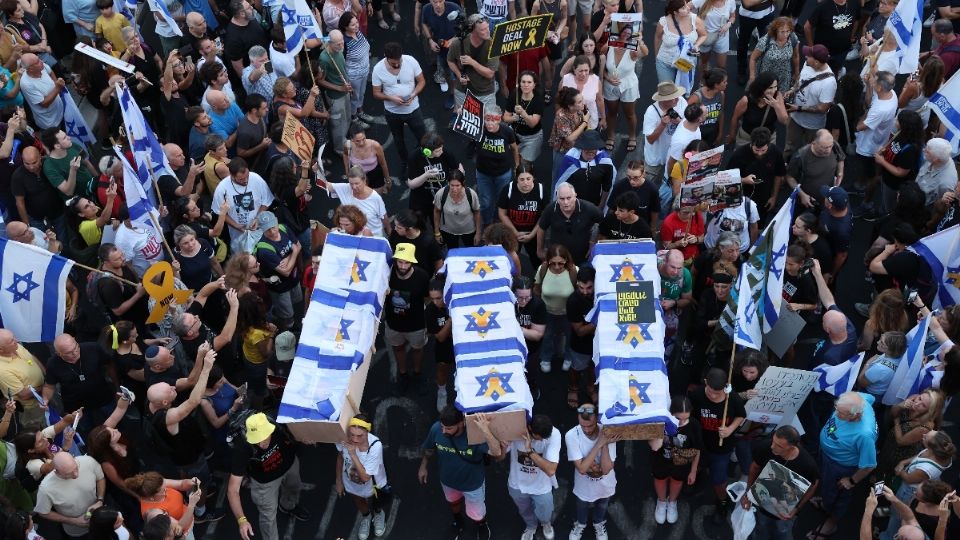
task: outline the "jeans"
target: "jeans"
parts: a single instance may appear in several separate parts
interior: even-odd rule
[[[299,462],[296,458],[293,464],[283,476],[270,482],[260,483],[250,478],[250,486],[251,498],[257,508],[259,515],[259,523],[258,538],[265,540],[279,540],[276,518],[278,506],[288,509],[292,509],[298,504],[300,493],[302,487],[301,483]]]
[[[541,361],[551,362],[554,355],[560,356],[565,360],[572,360],[571,351],[569,347],[570,333],[570,325],[565,315],[554,315],[548,313],[542,342],[541,355]]]
[[[350,104],[350,96],[346,94],[337,98],[329,98],[330,106],[329,112],[330,114],[330,124],[331,140],[334,151],[338,154],[342,154],[346,135],[351,121]]]
[[[756,524],[752,534],[753,540],[777,540],[787,538],[792,538],[792,532],[794,524],[796,518],[785,520],[777,519],[759,510],[754,515],[756,520]]]
[[[410,156],[405,143],[405,138],[404,125],[408,125],[414,134],[415,140],[418,146],[426,131],[426,129],[422,114],[419,108],[412,112],[405,114],[396,114],[385,110],[384,115],[394,140],[395,145],[400,158],[400,162],[406,164]]]
[[[367,76],[369,72],[369,68],[363,72],[355,74],[355,76],[347,76],[350,85],[353,87],[354,91],[350,95],[351,115],[355,115],[359,109],[362,109],[367,85]]]
[[[591,508],[593,509],[593,523],[602,523],[606,521],[606,512],[609,501],[609,498],[603,498],[590,502],[583,501],[577,496],[575,500],[576,510],[576,522],[582,525],[587,525]]]
[[[519,491],[508,486],[508,492],[515,503],[527,529],[536,529],[539,524],[550,524],[554,508],[554,503],[552,491],[542,494],[526,494]]]
[[[748,48],[753,30],[756,29],[761,38],[770,24],[776,16],[776,12],[773,12],[761,19],[755,19],[742,16],[738,17],[739,21],[738,41],[737,50],[737,70],[739,75],[746,76],[748,73],[749,64],[748,59]]]
[[[498,175],[494,176],[483,173],[479,171],[476,172],[477,188],[480,200],[480,209],[482,222],[485,226],[494,222],[497,217],[497,200],[501,191],[513,180],[513,171],[509,169]]]
[[[842,478],[850,476],[859,469],[854,465],[843,465],[836,462],[825,453],[821,451],[821,472],[820,493],[823,503],[823,507],[827,514],[835,518],[839,518],[845,514],[851,498],[851,491],[838,485],[838,481]]]
[[[658,59],[657,58],[655,65],[657,76],[659,82],[675,82],[677,72],[677,68]]]
[[[752,462],[752,446],[756,439],[743,437],[736,439],[735,438],[734,449],[742,474],[745,475],[749,474],[749,470]]]

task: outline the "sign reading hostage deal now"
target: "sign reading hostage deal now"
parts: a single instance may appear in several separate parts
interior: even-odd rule
[[[503,22],[495,26],[491,39],[491,45],[488,57],[493,58],[526,50],[539,48],[543,45],[554,14],[545,14],[520,18]]]

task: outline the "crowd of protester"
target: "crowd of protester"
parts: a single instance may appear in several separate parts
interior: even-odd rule
[[[649,441],[649,468],[628,481],[635,483],[652,473],[658,525],[678,522],[678,500],[694,489],[712,494],[716,524],[728,527],[733,505],[726,486],[740,477],[752,484],[769,461],[786,466],[812,483],[794,511],[775,515],[757,508],[753,537],[827,539],[853,523],[851,498],[866,496],[860,539],[947,539],[960,534],[951,422],[943,420],[960,386],[960,306],[931,311],[942,280],[924,259],[907,248],[917,240],[960,223],[960,187],[951,137],[927,101],[960,69],[960,2],[930,0],[919,69],[899,76],[895,40],[887,26],[898,0],[665,0],[561,0],[418,1],[406,20],[399,2],[359,0],[308,1],[326,36],[290,53],[278,2],[225,1],[1,0],[3,34],[0,44],[0,206],[7,240],[34,245],[98,270],[74,269],[67,287],[64,333],[50,343],[24,344],[8,329],[0,329],[0,385],[7,401],[0,422],[0,501],[5,539],[35,539],[46,526],[48,536],[95,540],[196,538],[208,523],[233,519],[239,538],[279,539],[277,513],[305,522],[320,509],[304,499],[298,441],[274,418],[315,280],[326,231],[387,238],[395,251],[382,332],[398,374],[396,393],[436,396],[437,419],[423,442],[419,482],[439,480],[451,513],[453,535],[489,539],[484,485],[488,461],[508,460],[508,491],[525,526],[521,539],[584,536],[608,539],[607,504],[617,491],[618,439],[601,426],[593,361],[593,244],[601,240],[655,239],[672,401],[679,432]],[[554,418],[534,413],[522,440],[498,441],[483,414],[474,419],[486,442],[470,445],[452,387],[454,351],[441,269],[448,248],[500,244],[515,262],[516,315],[529,349],[527,378],[536,401],[548,373],[565,371],[565,401],[578,423],[561,437]],[[784,307],[805,320],[804,334],[784,354],[732,349],[719,320],[752,244],[794,189],[797,198],[784,277]],[[804,369],[841,363],[861,351],[867,353],[853,392],[813,392],[800,414],[804,430],[746,421],[745,403],[770,365]],[[335,489],[357,504],[360,540],[385,534],[390,490],[382,441],[375,436],[370,414],[350,418],[345,440],[337,444]],[[122,126],[118,93],[125,84],[159,138],[173,174],[155,178],[162,233],[129,219],[121,158],[134,162]],[[691,155],[725,144],[724,167],[740,169],[744,203],[718,212],[678,204]],[[920,318],[930,318],[926,355],[939,363],[932,386],[890,407],[880,403],[907,348],[907,333]],[[487,57],[495,24],[526,15],[553,14],[543,47],[497,58]],[[162,259],[173,263],[178,287],[194,290],[188,303],[171,307],[159,323],[146,324],[154,303],[140,283],[146,269]],[[482,137],[460,154],[444,144],[468,90],[484,105]],[[614,13],[640,13],[656,33],[632,49],[608,46]],[[553,523],[556,473],[562,458],[573,463],[574,521]],[[286,115],[293,115],[325,150],[319,161],[303,161],[282,135]],[[69,136],[60,92],[83,105],[97,143],[86,148]],[[78,42],[135,66],[132,76],[73,48]],[[380,31],[419,40],[424,48],[407,51],[399,38],[374,47],[366,36]],[[693,51],[693,88],[678,83],[678,57]],[[810,504],[820,516],[812,531],[794,531],[798,511]],[[839,290],[840,273],[868,283],[869,297]],[[426,86],[439,86],[443,107],[420,107]],[[318,219],[316,198],[338,199],[331,219]],[[640,94],[643,65],[657,81],[655,94]],[[375,123],[388,126],[392,146],[370,135]],[[447,517],[419,522],[443,533]],[[625,169],[613,161],[625,139]],[[736,72],[726,71],[735,39]]]

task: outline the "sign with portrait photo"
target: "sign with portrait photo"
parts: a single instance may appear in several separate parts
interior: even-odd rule
[[[641,30],[642,18],[642,14],[638,13],[612,13],[609,29],[608,45],[611,47],[622,48],[630,50],[637,50],[639,47],[639,42],[642,37]]]

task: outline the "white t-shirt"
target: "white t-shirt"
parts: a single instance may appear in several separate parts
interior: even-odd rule
[[[526,443],[521,440],[510,442],[508,449],[509,453],[510,467],[508,482],[509,487],[525,494],[536,495],[549,493],[558,486],[555,476],[549,476],[533,462],[525,451]],[[561,436],[559,430],[554,427],[549,438],[540,440],[531,440],[530,448],[549,462],[558,463],[561,445]]]
[[[117,231],[113,242],[123,253],[126,260],[130,261],[138,276],[142,276],[153,263],[163,259],[163,244],[154,227],[135,223],[131,223],[131,228],[122,223]]]
[[[387,214],[384,202],[379,193],[372,191],[370,196],[362,200],[357,198],[353,195],[351,187],[348,183],[327,183],[334,192],[336,197],[340,199],[341,204],[350,204],[356,206],[363,212],[367,219],[367,228],[371,231],[374,236],[384,237],[383,220]]]
[[[295,55],[291,54],[288,52],[283,52],[276,50],[272,45],[269,49],[270,60],[275,74],[279,77],[290,77],[296,69]]]
[[[412,95],[416,87],[416,78],[422,74],[421,66],[414,57],[407,55],[402,55],[399,73],[395,75],[390,72],[385,59],[380,60],[374,67],[372,73],[372,86],[381,86],[384,94],[403,98]],[[400,105],[388,100],[383,101],[385,110],[394,114],[409,114],[419,109],[419,98],[415,97],[409,105]]]
[[[837,81],[828,65],[825,71],[817,71],[808,65],[804,65],[800,75],[800,81],[804,82],[815,78],[824,73],[830,73],[831,75],[806,85],[802,91],[797,94],[795,104],[800,107],[810,107],[826,103],[833,103],[837,87]],[[802,127],[808,129],[821,129],[825,127],[826,113],[806,112],[791,112],[791,118]]]
[[[894,127],[896,114],[898,106],[897,96],[895,92],[891,92],[891,96],[885,100],[874,97],[864,121],[867,128],[856,135],[856,154],[867,157],[872,157],[880,147],[886,143]]]
[[[700,18],[704,20],[705,28],[708,33],[718,32],[723,24],[727,23],[730,19],[731,14],[736,10],[736,0],[726,0],[722,6],[713,8],[704,14],[702,7],[709,0],[691,0]]]
[[[661,117],[666,113],[659,107],[658,102],[653,102],[645,111],[643,120],[644,148],[644,160],[646,164],[652,166],[665,165],[667,160],[667,153],[672,138],[679,124],[666,126],[655,143],[649,143],[646,137],[654,132],[661,121]],[[680,97],[677,104],[673,109],[679,113],[685,109],[687,104],[684,98]]]
[[[714,247],[721,232],[727,231],[737,233],[740,238],[740,253],[745,253],[751,246],[748,223],[757,223],[759,219],[757,204],[748,197],[743,197],[744,204],[738,206],[721,210],[718,215],[708,220],[704,238],[704,243],[709,249]],[[749,219],[747,213],[745,204],[750,206]]]
[[[44,66],[44,73],[38,78],[24,74],[20,79],[20,90],[33,113],[36,126],[42,129],[58,126],[63,119],[64,105],[61,99],[55,99],[47,106],[40,105],[55,88],[55,76],[48,66]]]
[[[343,459],[343,468],[341,474],[344,488],[347,493],[361,497],[369,497],[373,495],[375,486],[382,487],[386,485],[386,473],[383,461],[383,445],[377,437],[372,434],[368,433],[367,438],[368,448],[366,452],[357,451],[357,455],[364,469],[371,479],[364,483],[360,483],[352,458],[345,445],[339,442],[335,444]]]
[[[667,155],[677,161],[681,161],[687,146],[691,142],[702,138],[701,132],[699,126],[692,131],[685,127],[684,122],[681,122],[678,126],[676,131],[671,139]]]
[[[581,473],[575,468],[574,472],[575,476],[573,492],[582,502],[593,502],[599,499],[612,496],[616,489],[616,478],[614,469],[604,476],[592,477]],[[565,434],[565,443],[567,450],[568,461],[580,460],[587,456],[595,445],[595,441],[586,436],[578,424]],[[611,461],[616,461],[616,443],[608,443],[608,450]],[[596,453],[595,461],[599,466],[601,452]]]
[[[227,176],[218,184],[213,197],[215,208],[219,208],[220,201],[227,200],[230,204],[228,216],[245,229],[249,226],[262,207],[269,207],[273,201],[274,197],[265,180],[258,173],[250,172],[247,186],[241,186],[233,182],[231,176]],[[238,238],[243,232],[229,226],[232,241]]]

